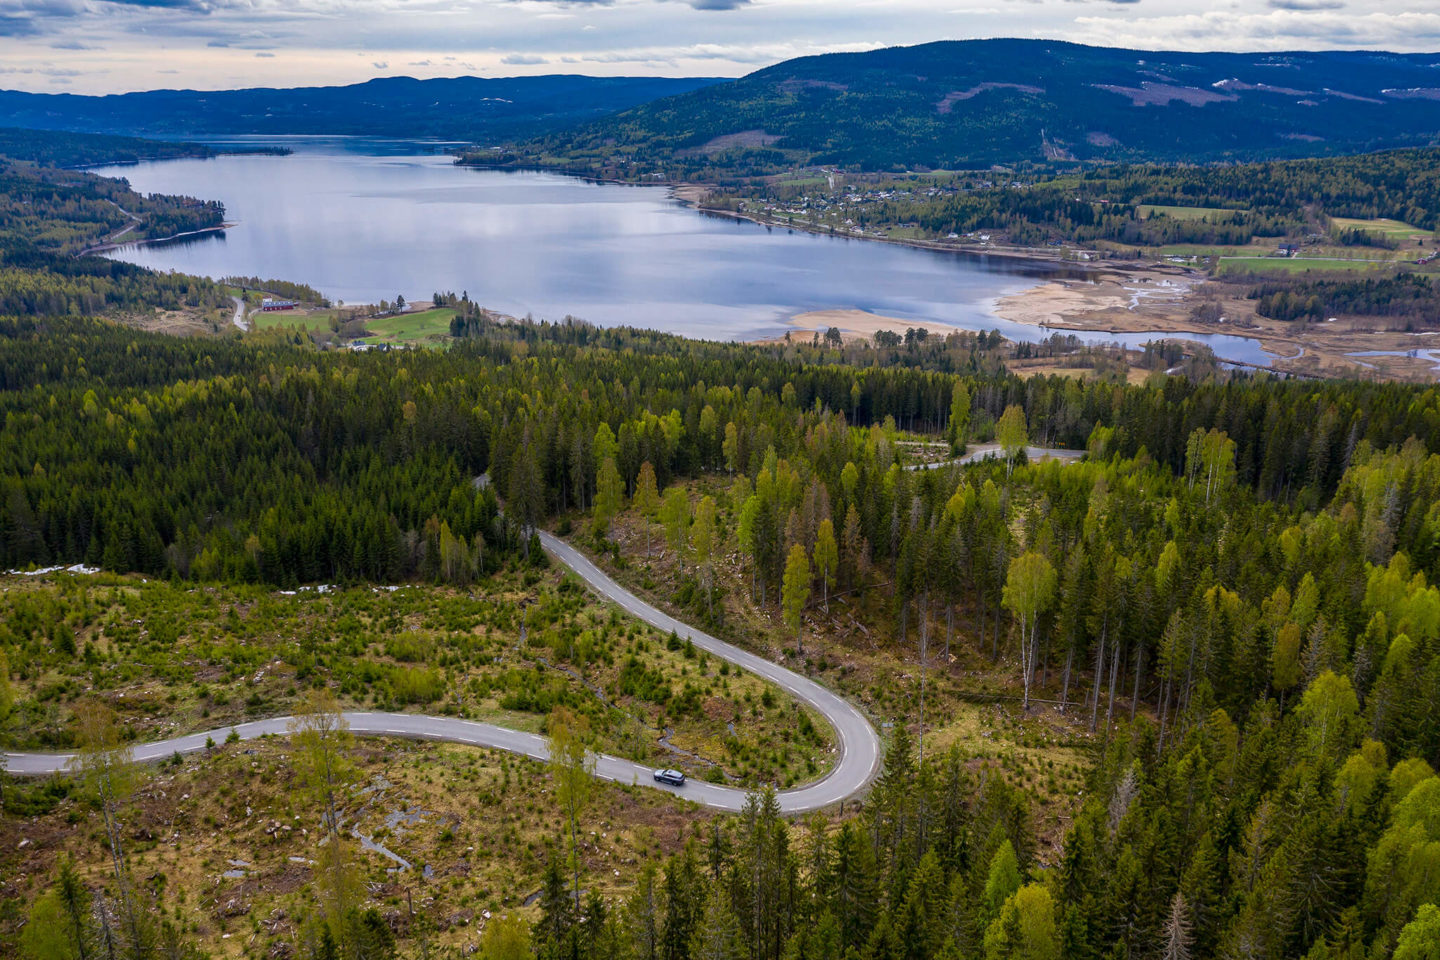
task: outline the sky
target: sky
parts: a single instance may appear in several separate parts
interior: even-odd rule
[[[668,76],[736,76],[794,56],[941,40],[993,37],[1037,37],[1149,49],[1214,50],[1379,49],[1409,52],[1440,51],[1440,0],[1019,0],[0,0],[0,89],[97,94],[161,88],[217,89],[254,86],[301,86],[354,83],[381,76],[511,76],[553,73]]]

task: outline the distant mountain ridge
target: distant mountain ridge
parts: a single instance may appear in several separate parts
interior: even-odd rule
[[[786,61],[736,80],[634,107],[547,138],[536,146],[544,152],[579,158],[630,156],[711,159],[778,152],[786,162],[853,164],[867,168],[968,166],[1023,161],[1204,161],[1346,154],[1434,143],[1440,136],[1440,55],[1364,52],[1304,52],[1261,54],[1156,52],[1092,47],[1045,40],[979,40],[940,42],[861,53],[829,54]]]
[[[502,78],[461,77],[445,79],[383,78],[346,86],[287,88],[257,88],[222,91],[164,90],[97,96],[0,91],[0,126],[155,137],[191,137],[234,134],[320,134],[447,138],[485,142],[536,136],[659,98],[689,92],[720,81],[716,78],[606,78],[569,75]]]

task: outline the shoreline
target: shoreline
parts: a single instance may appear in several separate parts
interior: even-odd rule
[[[917,240],[838,233],[808,225],[780,222],[752,214],[704,207],[702,190],[708,192],[708,185],[682,182],[657,184],[668,188],[672,199],[699,213],[748,222],[771,229],[784,229],[837,239],[882,243],[974,258],[991,257],[1064,268],[1087,274],[1103,272],[1108,269],[1126,270],[1112,260],[1069,260],[1044,248],[1005,246],[976,249],[970,246],[949,244],[939,241]],[[596,182],[621,182],[597,180]]]
[[[197,236],[224,231],[237,226],[238,222],[227,222],[218,225],[180,233],[164,237],[129,240],[117,242],[107,241],[101,244],[86,248],[76,253],[76,257],[92,255],[108,252],[129,246],[140,246],[163,243],[188,237]]]

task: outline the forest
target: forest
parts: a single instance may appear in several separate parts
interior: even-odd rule
[[[1258,283],[1249,293],[1250,298],[1256,300],[1256,310],[1260,315],[1280,320],[1318,322],[1338,314],[1380,316],[1411,319],[1421,323],[1435,316],[1440,306],[1440,293],[1433,280],[1408,273],[1389,278],[1356,280],[1317,280],[1286,283],[1273,281]]]
[[[685,617],[740,638],[756,624],[783,655],[868,703],[890,727],[884,773],[869,795],[841,812],[789,823],[761,783],[742,816],[703,818],[602,886],[607,865],[576,840],[578,803],[530,854],[542,891],[530,908],[496,898],[478,942],[428,916],[423,897],[393,917],[367,902],[330,858],[360,855],[325,817],[307,916],[254,929],[256,950],[347,960],[477,948],[485,958],[780,958],[1431,957],[1437,943],[1440,637],[1440,431],[1434,387],[1249,377],[1153,378],[1143,387],[1013,375],[985,363],[969,344],[893,346],[947,364],[848,365],[843,344],[740,346],[578,324],[499,323],[472,316],[449,351],[320,352],[293,335],[183,341],[74,318],[0,322],[0,568],[79,563],[210,589],[411,583],[504,594],[540,555],[531,531],[553,526]],[[198,955],[224,916],[57,863],[25,893],[8,887],[12,931],[28,916],[26,957]],[[980,674],[1002,678],[991,692],[1028,750],[1047,715],[1087,761],[1074,794],[945,742],[948,725]],[[2,709],[24,711],[46,676],[65,699],[63,632],[11,628]],[[9,785],[5,808],[128,817],[125,795]],[[968,468],[909,469],[917,443],[942,457],[990,442],[998,458]],[[304,686],[337,689],[355,675],[337,652],[308,666]],[[138,669],[116,640],[84,647],[91,673]],[[865,688],[834,667],[860,644],[879,667]],[[1026,442],[1087,451],[1081,463],[1027,462]],[[80,697],[73,708],[76,743],[108,743]],[[207,653],[239,678],[251,673],[239,644]],[[841,595],[872,638],[836,633]],[[295,758],[312,790],[314,752],[341,748],[312,738]],[[358,779],[325,788],[340,807],[360,803]],[[577,786],[557,767],[552,811]],[[584,725],[552,712],[550,736]],[[932,673],[931,710],[912,696]],[[563,642],[551,654],[577,669]]]
[[[15,316],[88,316],[116,310],[148,312],[154,309],[209,309],[229,302],[228,292],[211,280],[174,274],[162,274],[93,255],[91,251],[109,241],[158,239],[223,226],[225,209],[218,202],[163,195],[143,196],[131,190],[127,182],[60,167],[123,160],[132,156],[194,156],[187,144],[158,144],[129,138],[23,131],[7,139],[0,135],[0,314]]]
[[[25,161],[48,167],[76,168],[103,164],[130,163],[151,160],[214,156],[218,152],[204,145],[193,143],[150,140],[123,136],[0,127],[0,156],[13,161]]]

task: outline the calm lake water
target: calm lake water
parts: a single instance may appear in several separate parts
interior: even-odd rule
[[[98,174],[127,177],[136,190],[222,200],[233,227],[221,233],[166,244],[124,246],[112,256],[149,267],[208,276],[249,275],[307,282],[335,300],[357,303],[404,297],[425,300],[435,291],[468,291],[472,299],[507,314],[557,320],[569,314],[602,325],[630,324],[711,339],[742,339],[778,333],[797,312],[834,308],[862,309],[920,323],[942,323],[977,330],[997,330],[1014,340],[1043,340],[1052,330],[1000,320],[992,311],[995,298],[1025,289],[1056,271],[998,258],[984,259],[779,229],[697,213],[669,198],[665,190],[591,183],[543,173],[484,171],[453,166],[449,157],[404,143],[299,138],[282,142],[296,150],[290,157],[238,156],[98,168]],[[1193,335],[1225,359],[1267,364],[1269,358],[1252,339],[1221,335]],[[1138,346],[1156,335],[1091,334],[1084,339]]]

